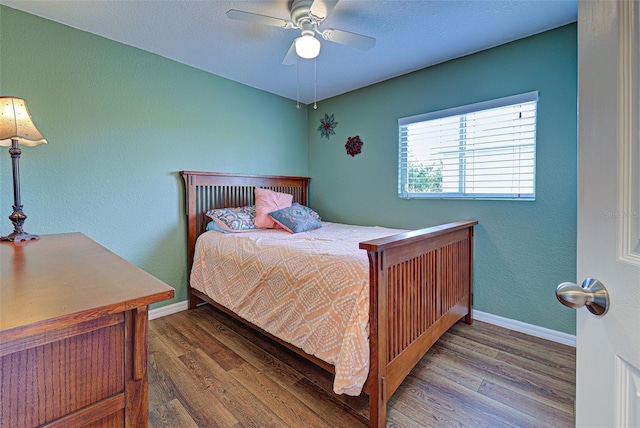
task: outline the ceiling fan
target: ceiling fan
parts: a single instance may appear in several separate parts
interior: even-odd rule
[[[317,32],[325,40],[366,50],[371,49],[375,44],[375,38],[370,37],[337,29],[330,29],[320,30],[319,27],[331,12],[339,0],[291,0],[289,4],[291,21],[287,20],[249,12],[232,9],[226,12],[229,18],[242,21],[279,27],[286,29],[301,29],[301,36],[295,39],[284,58],[282,65],[292,65],[296,63],[299,57],[309,59],[317,57],[320,50],[320,41],[314,37]]]

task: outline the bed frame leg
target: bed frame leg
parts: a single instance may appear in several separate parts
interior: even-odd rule
[[[385,379],[383,375],[378,381],[377,389],[369,395],[369,415],[370,419],[369,428],[386,428],[387,412],[387,403],[384,397]]]
[[[188,292],[188,309],[191,310],[196,309],[197,305],[199,304],[203,302],[204,301],[197,296],[190,292]]]

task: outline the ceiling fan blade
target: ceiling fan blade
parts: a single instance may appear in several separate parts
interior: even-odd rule
[[[333,42],[358,48],[364,50],[369,50],[375,45],[376,39],[371,37],[336,29],[328,29],[322,32],[322,37],[326,40]]]
[[[292,22],[282,19],[238,10],[232,9],[226,13],[229,18],[242,21],[259,24],[267,25],[289,29],[294,28],[294,24]]]
[[[292,65],[296,64],[298,60],[298,56],[296,52],[295,45],[295,40],[294,40],[289,49],[282,62],[283,65]]]
[[[331,12],[339,0],[314,0],[310,8],[309,13],[320,22],[324,21]]]

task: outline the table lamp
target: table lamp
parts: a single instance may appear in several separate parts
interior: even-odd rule
[[[20,195],[19,168],[19,161],[21,150],[18,145],[35,146],[47,142],[35,126],[30,116],[24,99],[13,97],[1,96],[0,101],[0,146],[8,146],[12,161],[14,196],[13,212],[9,217],[14,226],[14,232],[7,236],[0,237],[0,240],[17,242],[28,240],[37,240],[40,236],[33,234],[29,234],[23,231],[23,224],[27,217],[23,212]]]

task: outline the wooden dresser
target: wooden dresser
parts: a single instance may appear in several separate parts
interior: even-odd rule
[[[44,426],[51,427],[101,426],[118,427],[146,427],[148,423],[147,333],[149,304],[172,298],[174,289],[79,233],[41,236],[40,240],[20,243],[0,242],[0,427],[7,428]]]

